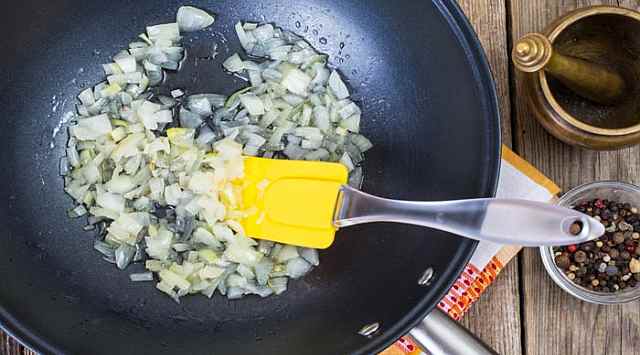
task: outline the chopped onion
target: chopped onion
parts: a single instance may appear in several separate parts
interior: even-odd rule
[[[180,32],[179,28],[178,23],[169,23],[167,24],[163,24],[152,26],[147,26],[147,35],[150,41],[166,40],[173,41],[178,40],[180,36]]]
[[[288,261],[286,265],[287,275],[290,277],[295,279],[305,275],[312,269],[312,265],[306,261],[302,258],[295,258]]]
[[[202,116],[207,116],[212,115],[212,106],[210,102],[206,97],[199,95],[193,95],[188,98],[187,103],[187,108],[193,112],[198,114]]]
[[[179,27],[180,31],[191,32],[201,30],[213,24],[214,22],[214,17],[202,10],[194,7],[188,6],[182,6],[178,9],[176,17],[176,21]]]
[[[349,91],[345,84],[342,80],[338,72],[334,70],[330,75],[328,81],[329,86],[336,98],[340,100],[347,98],[349,95]]]
[[[223,62],[223,67],[230,72],[235,73],[242,71],[244,68],[244,63],[238,54],[237,53],[231,56]]]
[[[299,248],[299,253],[302,258],[312,265],[315,266],[319,265],[319,257],[318,252],[316,249],[308,248]]]
[[[129,275],[131,281],[134,282],[139,282],[154,281],[153,274],[152,272],[144,272],[142,273],[134,273]]]
[[[124,73],[132,73],[136,72],[137,66],[136,59],[134,56],[130,55],[126,55],[122,56],[118,56],[114,57],[114,61],[121,69]]]
[[[278,278],[273,278],[269,280],[269,286],[274,292],[277,295],[281,294],[287,290],[287,282],[288,282],[287,278],[283,277],[276,277]]]
[[[247,60],[236,54],[224,61],[224,69],[252,83],[229,96],[206,93],[185,97],[182,89],[171,90],[171,96],[159,95],[149,87],[162,83],[165,70],[178,70],[186,51],[180,45],[181,31],[197,30],[210,25],[214,18],[200,9],[184,6],[177,13],[176,22],[147,27],[147,32],[113,57],[113,63],[103,64],[106,80],[79,93],[77,109],[80,117],[71,129],[65,157],[60,160],[60,171],[65,177],[65,190],[77,204],[67,213],[74,218],[89,213],[89,225],[84,229],[95,229],[99,237],[94,247],[109,262],[122,269],[131,263],[144,261],[148,272],[130,274],[131,281],[152,281],[156,272],[160,280],[155,287],[177,301],[184,295],[198,293],[211,297],[217,291],[231,299],[253,294],[264,297],[285,292],[288,278],[299,278],[319,264],[318,251],[248,238],[239,220],[251,212],[242,210],[242,189],[234,181],[244,176],[243,155],[297,159],[339,161],[351,171],[349,183],[361,181],[363,153],[371,148],[371,141],[359,134],[362,111],[349,97],[349,91],[339,74],[327,68],[327,56],[318,52],[298,36],[269,24],[239,23],[234,26],[241,45],[253,59]]]
[[[179,111],[179,118],[181,127],[190,128],[196,128],[202,125],[203,121],[202,116],[199,115],[188,110],[183,107],[181,107]]]
[[[178,98],[184,95],[184,92],[182,90],[178,89],[175,89],[171,91],[171,96],[175,98]]]
[[[104,114],[100,115],[81,119],[78,120],[78,124],[70,128],[70,132],[76,139],[81,140],[94,140],[98,138],[111,132],[112,128],[111,124],[109,120],[108,115]]]
[[[288,90],[293,93],[297,95],[303,96],[307,96],[307,89],[311,81],[310,77],[299,69],[293,69],[287,71],[287,73],[283,76],[281,84]]]
[[[136,248],[125,244],[121,244],[115,251],[115,256],[116,264],[119,269],[124,270],[131,262],[136,251]]]
[[[248,110],[249,114],[256,116],[265,114],[264,104],[260,98],[254,94],[250,93],[240,95],[240,101],[243,106]]]

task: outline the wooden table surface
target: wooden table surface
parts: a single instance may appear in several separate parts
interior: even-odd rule
[[[505,269],[496,281],[473,307],[463,321],[466,326],[502,354],[578,354],[582,355],[597,354],[640,354],[640,303],[636,302],[622,306],[596,306],[576,300],[555,286],[545,272],[537,250],[523,250]],[[640,9],[640,0],[601,1],[579,0],[458,0],[476,30],[485,49],[492,68],[500,100],[503,142],[543,172],[565,190],[587,182],[609,179],[640,183],[640,146],[613,152],[592,152],[569,147],[550,136],[534,119],[524,100],[522,82],[510,63],[508,54],[515,39],[529,32],[540,31],[555,18],[573,9],[596,4],[608,4]],[[32,354],[0,331],[0,355]]]

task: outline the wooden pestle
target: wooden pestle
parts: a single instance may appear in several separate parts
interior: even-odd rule
[[[533,73],[543,69],[547,73],[560,81],[567,87],[580,96],[601,104],[610,105],[617,103],[622,96],[626,88],[626,84],[621,75],[605,66],[578,58],[561,54],[554,50],[552,45],[545,35],[532,33],[523,37],[515,44],[512,54],[512,59],[516,68],[522,72]]]

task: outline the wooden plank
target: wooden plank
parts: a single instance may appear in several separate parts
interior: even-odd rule
[[[521,354],[520,332],[518,279],[517,260],[513,260],[503,271],[494,284],[473,307],[463,323],[502,354]],[[496,83],[500,104],[502,123],[502,138],[505,145],[512,146],[510,111],[508,69],[506,15],[506,8],[504,0],[458,0],[461,6],[473,24],[487,54]],[[15,355],[32,353],[27,351],[23,352],[23,348],[0,331],[0,354]]]
[[[543,268],[537,249],[530,249],[523,252],[522,275],[524,306],[524,344],[527,354],[640,354],[639,337],[640,312],[638,303],[621,306],[598,306],[578,301],[553,284]],[[632,148],[614,152],[593,152],[570,147],[551,137],[535,120],[525,101],[521,77],[517,75],[513,78],[515,87],[514,104],[515,109],[514,142],[515,150],[549,177],[565,190],[587,182],[611,179],[640,183],[640,148]],[[529,32],[542,30],[549,22],[568,11],[584,6],[599,4],[620,5],[637,8],[639,1],[602,1],[510,0],[512,38],[516,39]]]
[[[458,0],[459,4],[469,19],[479,38],[486,53],[495,80],[501,114],[501,131],[503,144],[512,147],[511,117],[511,107],[509,89],[509,67],[507,37],[507,17],[505,0]]]
[[[507,354],[511,355],[522,354],[519,291],[518,279],[519,279],[517,256],[505,268],[493,283],[473,306],[461,321],[464,326],[494,349],[500,354]]]
[[[35,355],[37,354],[23,347],[16,341],[3,332],[0,331],[0,355]]]
[[[515,257],[510,264],[505,268],[494,283],[485,292],[477,303],[473,305],[469,313],[463,318],[462,323],[473,332],[501,354],[521,354],[520,314],[518,280],[518,261]],[[510,146],[512,142],[510,113],[509,74],[506,7],[504,0],[459,0],[459,3],[475,29],[487,55],[496,83],[501,113],[502,135],[503,143]]]

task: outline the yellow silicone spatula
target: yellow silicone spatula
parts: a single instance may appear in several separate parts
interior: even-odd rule
[[[250,216],[241,222],[247,235],[259,239],[266,239],[283,243],[316,248],[326,248],[332,244],[337,227],[333,223],[334,210],[340,189],[348,180],[348,171],[342,164],[304,161],[278,160],[259,158],[245,158],[245,177],[243,183],[243,206],[245,210],[255,210]]]
[[[574,244],[597,238],[604,233],[604,228],[600,222],[586,215],[573,210],[548,204],[523,200],[497,199],[492,198],[436,202],[421,202],[392,200],[373,196],[347,186],[348,172],[343,165],[335,163],[281,160],[247,157],[245,161],[245,177],[243,181],[243,209],[253,211],[250,216],[241,221],[247,236],[300,246],[316,248],[328,248],[333,242],[337,228],[358,224],[374,222],[397,222],[424,226],[449,232],[472,239],[527,246],[558,245]]]

